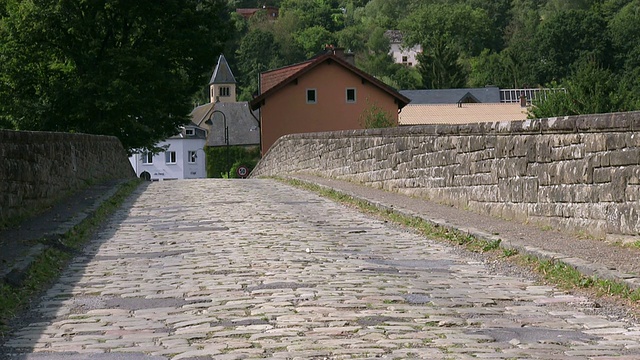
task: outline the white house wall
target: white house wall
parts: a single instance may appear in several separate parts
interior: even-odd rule
[[[152,181],[167,180],[185,179],[206,178],[205,155],[204,150],[206,139],[169,139],[158,144],[157,146],[162,147],[168,146],[167,151],[176,151],[176,164],[170,164],[166,163],[165,152],[161,152],[153,156],[153,162],[150,164],[144,164],[142,160],[142,154],[135,154],[129,158],[129,160],[138,177],[145,171],[149,173]],[[188,163],[188,155],[189,151],[196,151],[196,163],[192,164]]]
[[[390,48],[390,52],[393,57],[395,63],[402,64],[406,64],[412,66],[416,66],[418,63],[417,58],[417,54],[422,52],[422,49],[420,45],[417,45],[413,47],[408,49],[403,47],[400,43],[392,43]],[[406,63],[403,62],[403,56],[407,57]]]

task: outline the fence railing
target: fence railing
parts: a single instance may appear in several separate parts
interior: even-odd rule
[[[546,99],[549,94],[560,91],[566,92],[566,89],[562,88],[533,88],[529,89],[500,89],[500,103],[515,103],[520,102],[520,98],[523,94],[526,98],[528,103],[530,103],[534,100],[542,99]]]

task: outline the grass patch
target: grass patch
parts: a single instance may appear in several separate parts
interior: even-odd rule
[[[640,289],[631,289],[628,285],[623,282],[605,279],[600,279],[595,276],[588,276],[581,273],[571,266],[563,262],[555,260],[543,260],[530,256],[523,256],[521,260],[526,264],[533,267],[536,271],[542,275],[546,281],[564,289],[585,289],[592,290],[596,295],[603,296],[610,296],[629,300],[633,303],[640,303]]]
[[[468,250],[475,252],[501,253],[503,258],[508,258],[521,265],[531,268],[541,275],[545,281],[564,289],[586,289],[599,296],[610,296],[629,301],[636,307],[640,305],[640,289],[632,289],[622,281],[605,280],[583,274],[568,264],[559,261],[542,259],[528,255],[519,254],[517,250],[500,248],[501,240],[484,241],[466,233],[433,224],[423,219],[404,215],[394,210],[379,208],[369,202],[357,199],[337,191],[295,179],[274,177],[274,179],[315,193],[346,205],[352,206],[365,213],[370,214],[395,223],[412,228],[423,235],[434,239],[443,240],[453,244],[463,246]],[[632,245],[640,248],[640,240]]]
[[[352,206],[365,213],[380,217],[385,220],[393,222],[416,230],[421,234],[429,237],[447,241],[456,245],[464,246],[473,251],[478,252],[487,252],[499,249],[501,240],[495,240],[489,241],[478,239],[470,234],[434,224],[423,219],[404,215],[393,210],[380,208],[366,201],[358,199],[337,191],[295,179],[281,178],[275,177],[276,180],[301,188],[315,192],[320,195],[341,203]]]
[[[502,256],[506,258],[512,257],[518,255],[518,251],[515,249],[511,249],[503,248],[502,251]]]
[[[4,337],[9,328],[8,324],[19,312],[23,310],[44,290],[55,280],[73,257],[72,253],[64,251],[51,247],[47,249],[37,257],[26,272],[24,281],[20,287],[14,287],[4,283],[0,284],[0,338]],[[137,179],[123,184],[112,197],[101,204],[94,214],[76,226],[63,236],[61,240],[63,245],[74,250],[80,250],[102,223],[121,206],[125,199],[142,183]]]

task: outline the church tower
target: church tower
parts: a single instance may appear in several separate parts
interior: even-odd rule
[[[219,102],[223,103],[227,102],[236,103],[236,81],[224,55],[220,55],[209,84],[210,94],[210,103],[214,103]]]

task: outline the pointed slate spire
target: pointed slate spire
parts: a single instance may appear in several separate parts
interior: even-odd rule
[[[236,84],[235,78],[229,66],[225,57],[221,54],[218,61],[213,73],[209,84]]]

